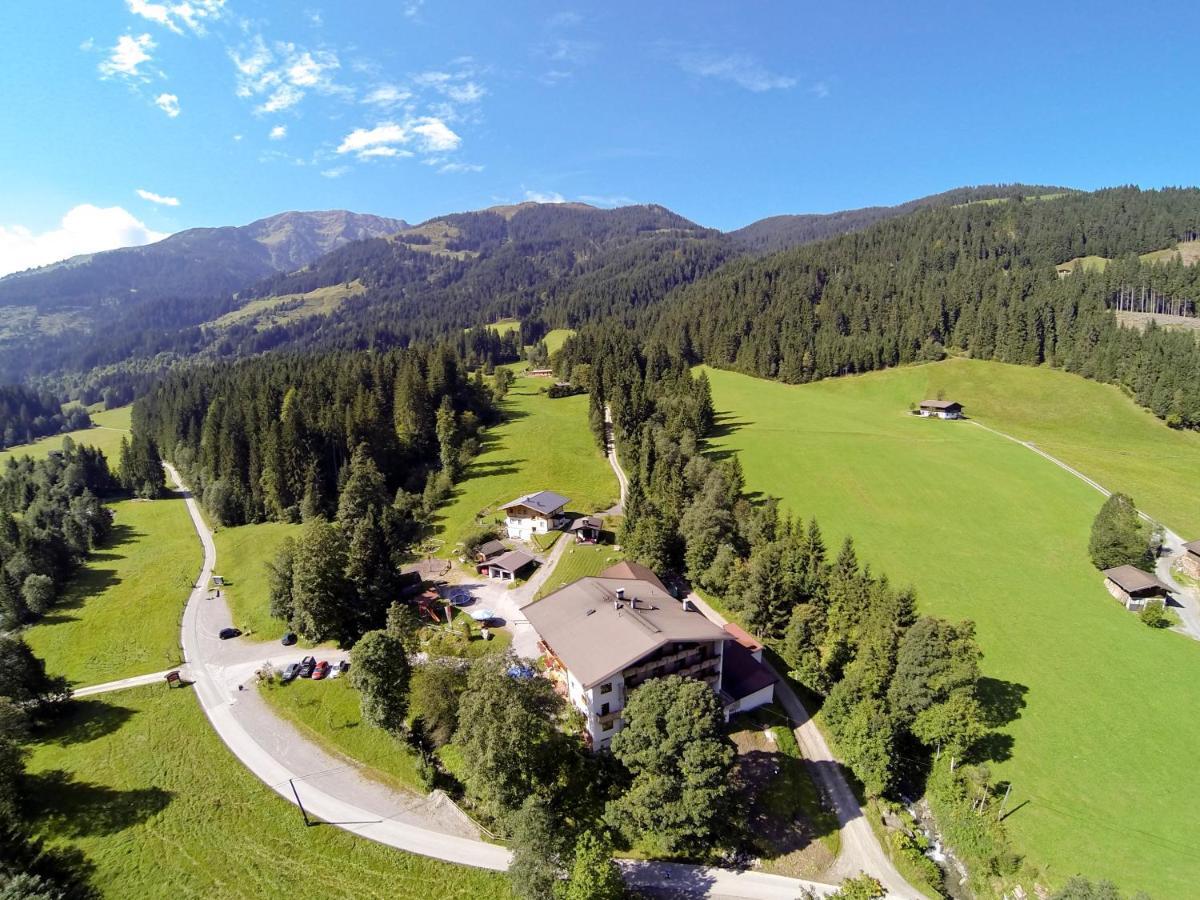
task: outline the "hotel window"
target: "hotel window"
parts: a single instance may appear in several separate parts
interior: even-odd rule
[[[606,702],[602,704],[600,714],[601,716],[605,716],[609,715],[610,711],[610,704]]]

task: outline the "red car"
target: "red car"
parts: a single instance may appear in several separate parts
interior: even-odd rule
[[[323,660],[318,662],[311,676],[313,680],[320,680],[326,677],[330,670],[330,662]]]

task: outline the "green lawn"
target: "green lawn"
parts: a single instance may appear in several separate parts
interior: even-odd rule
[[[1187,538],[1200,538],[1200,507],[1194,491],[1187,489],[1200,467],[1200,432],[1172,430],[1149,412],[1132,403],[1117,387],[1097,383],[1060,371],[969,360],[949,360],[943,363],[903,370],[916,400],[921,392],[933,397],[938,389],[964,404],[968,417],[1033,443],[1098,481],[1107,488],[1131,494],[1138,506]]]
[[[221,745],[191,691],[154,686],[79,702],[78,712],[33,746],[28,768],[34,776],[32,795],[40,828],[49,838],[78,846],[96,866],[95,881],[105,897],[118,898],[253,898],[311,889],[323,898],[510,898],[504,876],[446,864],[389,848],[329,826],[305,828],[296,809],[258,781]]]
[[[623,559],[623,554],[611,545],[577,545],[573,544],[564,550],[557,565],[536,594],[535,599],[539,599],[580,578],[597,575],[602,571]]]
[[[77,443],[96,447],[102,451],[108,460],[110,469],[118,469],[121,439],[129,434],[131,405],[91,414],[94,427],[44,438],[30,444],[19,445],[0,452],[0,464],[12,457],[30,455],[35,457],[46,456],[50,451],[61,449],[64,437],[69,436]]]
[[[574,334],[574,330],[570,329],[561,328],[549,331],[543,339],[547,347],[547,351],[552,354],[560,349],[568,337]]]
[[[445,540],[440,554],[453,555],[456,543],[475,526],[477,516],[486,513],[485,521],[492,522],[499,514],[497,507],[521,495],[547,489],[569,497],[568,510],[585,514],[608,508],[618,496],[617,481],[588,428],[587,397],[582,395],[551,400],[539,390],[548,386],[547,379],[517,378],[502,404],[505,420],[484,436],[482,453],[477,456],[455,488],[452,498],[434,517],[438,535]]]
[[[975,621],[992,695],[1006,694],[1018,717],[1004,728],[1012,757],[992,764],[994,778],[1013,782],[1008,825],[1019,850],[1055,884],[1078,872],[1112,879],[1128,890],[1142,889],[1157,897],[1188,897],[1200,879],[1200,859],[1190,849],[1200,843],[1200,783],[1186,776],[1187,763],[1200,743],[1200,719],[1192,714],[1200,671],[1200,645],[1178,634],[1148,629],[1109,598],[1085,553],[1091,521],[1102,500],[1093,489],[1027,449],[968,423],[922,420],[907,414],[908,405],[944,384],[982,421],[1009,428],[1020,420],[1059,443],[1046,449],[1084,454],[1105,434],[1148,443],[1155,425],[1114,391],[1044,370],[952,362],[792,387],[720,371],[709,371],[719,420],[715,448],[739,453],[749,489],[778,495],[791,512],[819,518],[832,553],[847,532],[855,537],[860,558],[901,585],[914,584],[922,611]],[[1107,473],[1130,478],[1153,512],[1146,469],[1119,453],[1101,454]],[[1192,448],[1194,435],[1173,435],[1159,426],[1162,448]],[[993,394],[1017,398],[1007,421],[984,399]],[[1164,464],[1159,476],[1177,490],[1181,483]]]
[[[36,654],[46,660],[49,671],[67,676],[76,685],[94,684],[161,670],[180,663],[179,642],[180,616],[200,567],[201,551],[184,503],[177,498],[151,501],[122,501],[112,505],[115,515],[113,535],[107,546],[98,549],[64,594],[63,601],[24,634]]]
[[[247,634],[255,634],[261,638],[272,637],[285,631],[286,624],[270,615],[266,565],[274,557],[285,538],[298,535],[302,526],[286,523],[270,522],[216,530],[214,537],[217,553],[217,572],[228,582],[223,592],[231,611],[234,623]]]
[[[505,335],[520,328],[520,319],[516,318],[505,318],[489,324],[487,327],[501,336]]]
[[[364,774],[393,787],[421,791],[422,787],[416,771],[417,756],[403,743],[394,739],[384,731],[362,722],[359,694],[344,677],[317,681],[298,679],[286,685],[279,684],[266,686],[261,689],[263,697],[279,714],[297,727],[302,733],[334,753],[364,765]]]

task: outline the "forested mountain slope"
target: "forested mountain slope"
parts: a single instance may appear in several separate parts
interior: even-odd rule
[[[1053,197],[1070,192],[1070,188],[1017,184],[958,188],[892,206],[875,206],[823,214],[778,215],[761,219],[727,234],[736,245],[750,252],[762,254],[771,253],[861,230],[881,221],[926,209],[977,202],[1008,199]]]
[[[337,210],[312,212],[287,212],[238,227],[189,229],[152,244],[77,257],[56,264],[0,278],[0,374],[8,378],[55,369],[76,361],[88,366],[133,354],[142,341],[139,335],[149,328],[176,330],[206,321],[231,307],[230,295],[274,272],[295,269],[348,242],[397,231],[407,226],[404,221]],[[79,354],[117,340],[115,351],[77,361]]]
[[[1200,190],[1121,188],[1045,199],[945,207],[879,223],[864,231],[760,259],[741,259],[674,293],[644,321],[664,343],[690,358],[788,382],[800,382],[944,356],[949,351],[1031,365],[1046,363],[1129,388],[1137,400],[1174,425],[1200,427],[1200,352],[1192,335],[1149,329],[1145,333],[1119,328],[1110,310],[1130,281],[1156,282],[1182,295],[1200,293],[1197,269],[1139,261],[1135,255],[1172,245],[1200,227]],[[1103,273],[1078,269],[1061,278],[1054,266],[1090,254],[1124,259]]]

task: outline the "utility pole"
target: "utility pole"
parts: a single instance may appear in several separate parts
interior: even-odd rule
[[[998,822],[1002,820],[1003,816],[1003,812],[1011,793],[1012,785],[1010,781],[1006,787],[1006,791],[998,810],[997,819]]]
[[[306,827],[311,827],[313,824],[308,817],[293,780],[289,778],[289,783],[291,787],[298,806],[301,812]]]

